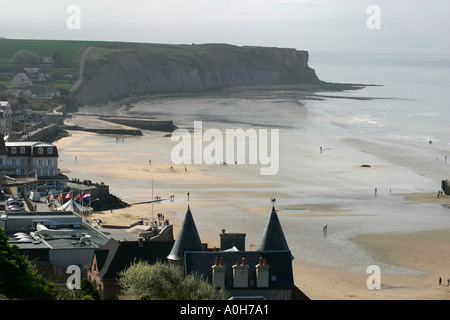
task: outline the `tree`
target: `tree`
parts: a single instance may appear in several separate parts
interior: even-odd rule
[[[25,256],[21,255],[17,252],[17,246],[8,244],[8,238],[6,235],[5,229],[0,228],[0,294],[1,294],[9,298],[26,299],[37,299],[42,300],[55,299],[53,288],[53,284],[47,281],[37,273],[36,269],[31,264]]]
[[[55,52],[52,56],[52,57],[55,62],[55,63],[59,64],[63,62],[63,57],[61,53],[57,52]]]
[[[166,300],[222,300],[227,298],[226,292],[222,289],[218,290],[203,279],[193,274],[184,276],[178,267],[162,262],[157,262],[153,265],[146,262],[138,262],[131,264],[131,266],[119,274],[119,283],[122,288],[122,292],[125,298],[129,300],[151,300],[155,299]]]
[[[40,59],[38,55],[32,52],[28,51],[24,49],[21,49],[15,53],[12,58],[12,60],[15,65],[24,66],[29,66],[38,65],[40,61]]]

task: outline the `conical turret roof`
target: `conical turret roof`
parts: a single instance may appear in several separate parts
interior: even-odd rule
[[[259,251],[272,251],[285,250],[289,250],[287,242],[276,212],[275,208],[273,207],[269,218],[264,231],[262,239],[259,246]]]
[[[184,259],[184,253],[187,251],[203,251],[203,247],[189,206],[188,207],[184,221],[177,236],[176,240],[170,253],[167,257],[168,260],[183,261]]]

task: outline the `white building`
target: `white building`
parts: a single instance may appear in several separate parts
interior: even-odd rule
[[[3,136],[0,134],[0,176],[4,178],[7,177],[16,179],[19,186],[21,180],[26,181],[22,183],[24,188],[22,191],[26,194],[29,189],[38,190],[43,192],[51,189],[62,190],[67,184],[67,177],[58,173],[58,151],[55,145],[45,142],[38,141],[22,142],[5,142]]]

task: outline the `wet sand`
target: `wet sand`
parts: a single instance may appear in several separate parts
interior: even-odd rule
[[[168,140],[163,134],[151,133],[151,148],[144,150],[127,149],[127,143],[131,138],[126,137],[124,143],[117,145],[114,136],[109,137],[78,131],[56,143],[60,154],[60,169],[70,177],[88,178],[99,183],[102,177],[110,187],[110,192],[130,203],[151,199],[151,180],[155,180],[156,194],[166,199],[174,193],[176,202],[164,201],[159,204],[141,204],[118,210],[94,213],[93,220],[101,218],[104,224],[129,225],[141,218],[152,219],[160,212],[174,224],[174,234],[178,232],[188,205],[192,209],[202,242],[208,243],[209,247],[219,247],[219,234],[223,228],[231,232],[247,232],[247,250],[255,250],[271,209],[270,198],[274,196],[286,201],[286,205],[276,205],[281,221],[295,258],[293,262],[295,283],[310,299],[449,299],[450,289],[447,285],[447,280],[450,276],[449,250],[450,229],[446,229],[444,221],[442,230],[395,232],[369,232],[350,237],[351,243],[369,256],[371,260],[381,265],[381,289],[368,290],[366,283],[369,276],[365,268],[350,269],[338,264],[315,263],[302,256],[302,244],[290,242],[294,218],[301,218],[320,226],[329,217],[345,222],[346,218],[367,218],[367,214],[349,210],[323,201],[306,203],[295,206],[288,206],[289,199],[293,201],[297,198],[280,187],[280,181],[268,179],[264,180],[244,180],[248,173],[239,168],[215,166],[175,166],[170,162]],[[438,200],[433,192],[394,193],[388,197],[403,199],[406,203],[433,205],[450,203],[450,197],[444,196]],[[393,265],[408,269],[406,273],[384,270],[383,264]],[[334,241],[331,231],[329,237],[320,241]],[[438,278],[442,277],[443,285],[438,284]],[[389,196],[380,194],[381,201]],[[371,202],[373,195],[365,197]],[[187,190],[191,194],[187,201]],[[287,210],[297,209],[294,213]]]

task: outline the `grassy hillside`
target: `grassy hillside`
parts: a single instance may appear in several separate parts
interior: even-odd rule
[[[62,56],[64,60],[71,62],[75,53],[87,42],[83,41],[70,41],[48,40],[32,40],[0,39],[0,58],[6,59],[11,58],[15,53],[21,49],[24,49],[35,53],[41,57],[47,56],[51,56],[58,51]]]

